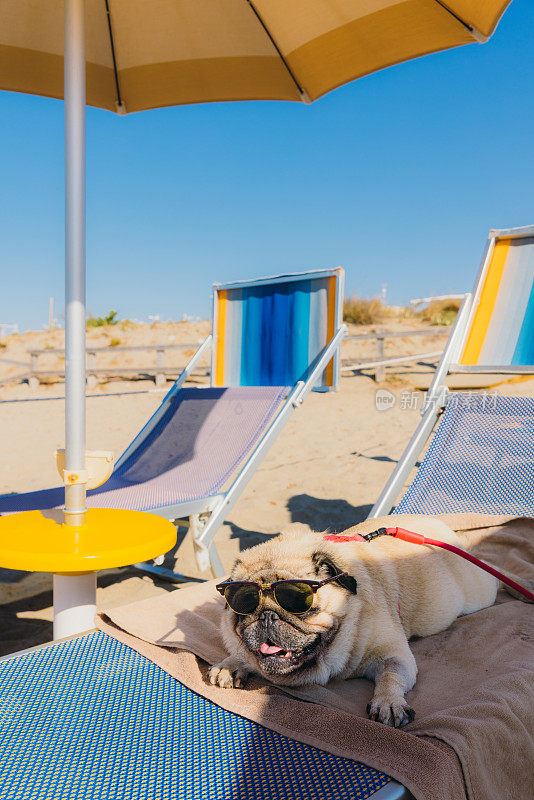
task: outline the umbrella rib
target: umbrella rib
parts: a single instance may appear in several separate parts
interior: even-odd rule
[[[108,26],[110,42],[114,74],[117,95],[117,111],[125,110],[122,100],[119,81],[115,49],[109,4],[108,0],[105,0],[105,4],[107,17]]]
[[[456,13],[451,9],[441,0],[434,0],[438,5],[454,18],[471,33],[474,39],[480,42],[484,42],[488,41],[489,37],[485,35],[474,26],[464,20]]]
[[[247,4],[248,4],[258,20],[278,54],[282,62],[301,96],[305,102],[309,102],[309,98],[306,91],[300,84],[291,68],[286,60],[279,47],[260,14],[255,7],[252,0],[246,0]]]

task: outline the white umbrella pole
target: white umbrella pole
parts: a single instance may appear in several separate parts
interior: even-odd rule
[[[65,370],[65,467],[67,475],[78,476],[85,470],[85,217],[85,0],[64,0],[64,89],[65,111],[65,280],[66,287],[65,337]],[[54,637],[58,638],[92,628],[96,604],[96,584],[94,575],[75,576],[57,575],[54,579]],[[65,492],[65,521],[67,525],[80,525],[85,521],[86,501],[86,483],[67,482]]]
[[[85,0],[64,0],[64,55],[65,135],[65,290],[66,315],[65,319],[66,383],[65,419],[66,423],[66,453],[65,470],[76,474],[85,469],[85,212]],[[85,504],[85,484],[75,484],[66,488],[65,509],[68,522],[78,524],[84,520]]]

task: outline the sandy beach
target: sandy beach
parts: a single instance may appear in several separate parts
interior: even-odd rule
[[[428,386],[432,365],[422,363],[387,369],[384,382],[378,386],[371,373],[343,376],[339,391],[326,394],[312,393],[287,424],[217,536],[217,545],[227,569],[239,551],[275,533],[291,522],[304,522],[316,529],[343,530],[365,518],[417,425],[424,394],[417,388]],[[63,443],[63,382],[54,382],[31,391],[27,385],[13,383],[0,388],[0,428],[3,456],[0,462],[0,493],[21,492],[59,484],[52,452]],[[164,389],[155,389],[153,381],[110,380],[91,391],[87,401],[87,446],[91,449],[111,449],[117,457],[162,401]],[[12,652],[50,640],[52,631],[51,578],[48,574],[19,572],[0,569],[0,654]],[[176,588],[128,567],[102,573],[99,577],[98,604],[102,610]],[[172,342],[198,342],[210,329],[206,323],[159,323],[154,326],[134,326],[129,329],[97,329],[88,335],[104,343],[114,337],[129,344]],[[11,336],[0,357],[23,361],[31,347],[62,346],[62,331]],[[446,339],[441,336],[395,338],[386,344],[386,353],[425,352],[442,348]],[[507,394],[532,393],[534,381],[511,380],[492,387],[490,380],[480,389]],[[187,535],[177,553],[176,568],[188,575],[199,577]],[[343,359],[374,355],[375,342],[347,342],[343,347]],[[383,388],[393,393],[396,401],[388,411],[377,410],[376,391]],[[398,329],[415,327],[413,322],[394,322]],[[0,362],[0,377],[13,366]],[[373,328],[351,326],[352,331],[362,333]],[[208,379],[201,375],[194,380],[204,382]]]

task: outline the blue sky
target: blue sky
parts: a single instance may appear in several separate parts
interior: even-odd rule
[[[403,303],[413,297],[470,290],[489,228],[534,224],[534,4],[526,0],[513,0],[490,43],[459,48],[393,67],[336,90],[311,105],[268,102],[212,104],[156,110],[120,118],[106,111],[87,109],[87,308],[96,315],[117,308],[121,317],[179,319],[185,314],[208,317],[211,283],[325,266],[344,266],[347,272],[347,293],[373,297],[386,283],[388,302]],[[1,155],[0,208],[1,322],[18,322],[22,329],[41,327],[47,321],[49,295],[54,295],[58,314],[63,310],[63,105],[59,101],[0,92],[0,151]]]

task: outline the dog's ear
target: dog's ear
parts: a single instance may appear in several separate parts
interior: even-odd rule
[[[330,577],[345,571],[333,561],[330,556],[323,552],[318,551],[313,554],[312,558],[317,575],[321,572]],[[334,582],[353,594],[357,594],[357,581],[350,575],[345,575]]]
[[[238,567],[242,565],[242,561],[239,557],[234,562],[230,573],[230,577],[233,577],[237,568]]]

